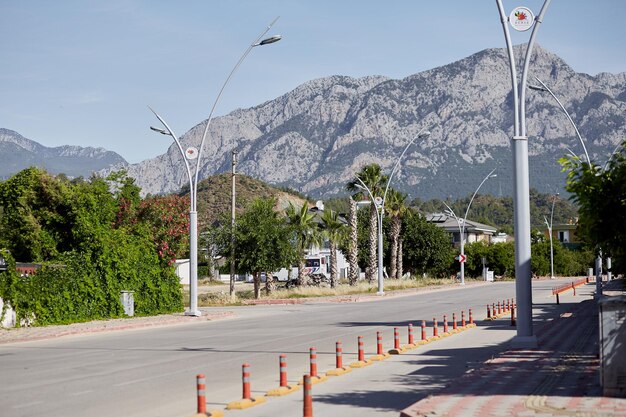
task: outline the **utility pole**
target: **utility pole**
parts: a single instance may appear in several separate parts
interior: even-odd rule
[[[235,242],[234,233],[236,210],[236,177],[237,151],[233,149],[232,154],[232,176],[231,183],[232,181],[231,198],[231,249],[230,276],[230,294],[231,298],[235,298]]]

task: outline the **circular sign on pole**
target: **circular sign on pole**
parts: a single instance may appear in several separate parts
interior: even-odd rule
[[[525,7],[516,7],[511,13],[509,17],[509,21],[511,25],[515,30],[520,31],[525,31],[531,28],[534,22],[535,18],[533,12],[529,8]]]
[[[187,159],[191,160],[195,160],[198,156],[198,152],[197,148],[193,147],[188,147],[185,153]]]

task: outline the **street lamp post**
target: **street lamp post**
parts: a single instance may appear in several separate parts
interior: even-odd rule
[[[401,160],[411,145],[418,139],[423,139],[427,138],[431,135],[430,131],[425,130],[421,130],[406,146],[396,162],[388,179],[382,199],[380,197],[376,198],[374,197],[372,192],[358,176],[356,178],[360,184],[357,184],[358,187],[368,192],[373,204],[375,204],[377,212],[378,232],[378,254],[378,269],[377,267],[378,288],[377,295],[384,295],[383,261],[383,244],[382,221],[384,214],[384,207],[388,190],[392,179],[398,168]]]
[[[550,246],[550,253],[551,273],[551,279],[555,279],[554,271],[553,252],[553,235],[552,237],[553,216],[556,199],[559,195],[559,193],[556,193],[553,198],[551,210],[550,220],[549,224],[546,217],[544,215],[544,220],[549,232]]]
[[[545,0],[539,14],[533,22],[529,15],[529,9],[516,8],[510,16],[506,16],[501,0],[496,0],[507,48],[512,85],[514,113],[514,134],[512,139],[514,183],[514,209],[515,256],[516,297],[518,302],[517,334],[513,341],[513,347],[526,347],[531,348],[537,346],[537,339],[533,333],[532,308],[530,216],[528,142],[525,115],[525,93],[527,82],[528,69],[537,31],[551,1]],[[522,22],[514,29],[519,30],[529,29],[532,25],[532,31],[527,45],[521,80],[518,86],[517,68],[508,23],[511,17],[516,18],[515,23]]]
[[[266,45],[277,42],[282,38],[279,34],[268,38],[262,39],[279,18],[277,16],[265,29],[247,48],[229,74],[222,86],[214,102],[207,120],[199,148],[189,147],[185,150],[183,148],[179,138],[168,125],[162,117],[151,108],[150,109],[162,124],[165,129],[150,127],[154,131],[172,137],[178,148],[184,161],[190,188],[190,211],[189,215],[190,221],[190,304],[189,310],[184,314],[191,316],[200,316],[201,314],[197,307],[197,277],[198,279],[197,268],[197,186],[199,178],[200,164],[204,143],[206,139],[214,111],[227,85],[236,71],[254,47]],[[192,166],[194,160],[195,162],[195,174],[192,174]]]
[[[443,203],[456,220],[459,227],[460,243],[460,268],[461,280],[460,285],[465,285],[464,274],[464,267],[465,263],[463,258],[465,257],[464,249],[465,237],[465,231],[467,219],[468,214],[472,203],[475,197],[482,186],[489,178],[497,177],[497,174],[494,174],[495,170],[494,168],[482,181],[477,188],[472,196],[466,209],[464,218],[460,220],[450,206],[448,206],[444,201]]]

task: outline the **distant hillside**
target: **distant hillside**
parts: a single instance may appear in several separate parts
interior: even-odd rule
[[[125,160],[117,153],[100,148],[72,146],[63,146],[51,148],[42,145],[32,140],[26,138],[14,131],[8,129],[0,128],[0,178],[6,178],[28,167],[35,166],[54,174],[63,173],[70,177],[89,177],[92,173],[115,165],[126,164]]]
[[[198,183],[198,219],[200,227],[212,224],[216,221],[221,220],[221,215],[230,218],[231,208],[231,173],[224,173],[210,177]],[[291,202],[297,206],[307,203],[306,199],[295,192],[282,190],[271,186],[261,181],[241,174],[237,174],[236,183],[236,206],[238,214],[248,205],[257,198],[277,198],[276,210],[284,210]],[[188,187],[184,187],[181,193],[188,193]]]

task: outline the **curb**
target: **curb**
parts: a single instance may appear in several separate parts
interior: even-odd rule
[[[250,399],[245,399],[234,401],[228,404],[226,408],[227,410],[240,409],[246,409],[266,402],[266,396],[258,396]]]
[[[289,386],[291,385],[276,388],[272,389],[271,390],[267,392],[266,396],[274,397],[277,396],[283,396],[299,390],[300,389],[300,385],[296,384],[298,385]]]

